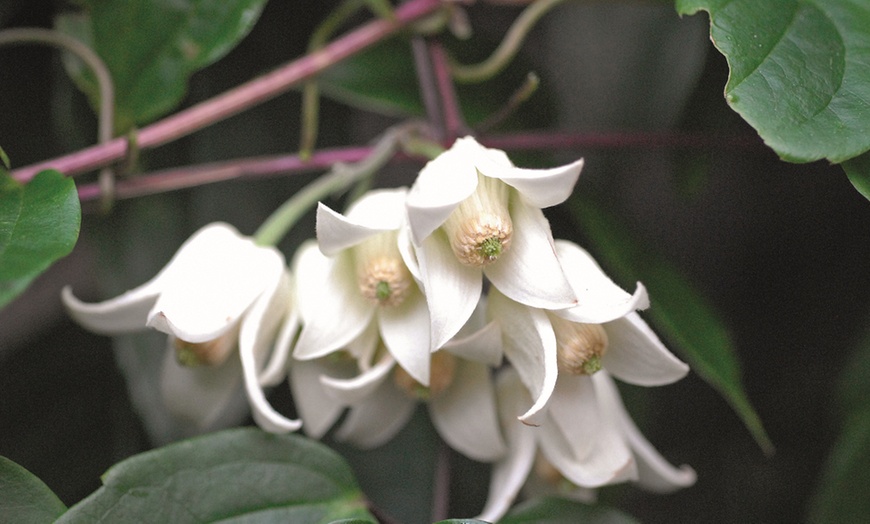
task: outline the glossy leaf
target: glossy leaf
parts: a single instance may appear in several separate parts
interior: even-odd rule
[[[4,522],[13,522],[23,524],[32,524],[51,523],[66,510],[66,507],[48,487],[38,478],[21,466],[4,457],[0,456],[0,513]]]
[[[81,215],[81,210],[74,182],[56,171],[48,170],[40,173],[24,186],[7,175],[0,173],[0,307],[8,303],[25,289],[32,280],[58,259],[68,254],[74,246],[78,237]]]
[[[85,0],[83,12],[60,14],[55,21],[57,28],[79,39],[94,49],[110,70],[114,83],[116,101],[115,130],[119,133],[125,132],[133,126],[151,121],[174,108],[184,97],[191,74],[221,58],[247,34],[258,18],[266,0],[149,0],[107,1]],[[77,84],[89,97],[94,108],[98,107],[99,93],[95,79],[80,61],[69,58],[66,62],[67,70]]]
[[[546,497],[527,501],[515,507],[502,519],[498,520],[499,524],[572,524],[576,523],[591,524],[637,524],[637,520],[621,511],[603,506],[591,505],[565,499],[550,497]]]
[[[838,163],[870,150],[870,44],[870,2],[861,0],[676,0],[677,10],[683,14],[693,14],[701,10],[708,11],[711,21],[711,39],[729,62],[730,76],[724,91],[727,101],[784,160],[806,162],[825,158]]]
[[[593,245],[593,253],[603,260],[603,265],[624,281],[640,280],[649,290],[652,306],[645,314],[675,347],[688,362],[692,369],[720,393],[730,403],[765,453],[772,454],[773,446],[757,414],[748,399],[742,385],[739,364],[727,329],[712,306],[676,269],[649,247],[640,245],[616,220],[590,201],[574,198],[572,209],[578,223],[582,224]]]
[[[231,520],[236,521],[317,523],[345,519],[375,520],[366,510],[364,501],[348,466],[337,454],[317,442],[295,435],[272,435],[253,428],[241,428],[216,433],[173,444],[129,458],[114,466],[102,477],[103,487],[69,510],[58,522],[154,522],[193,523]]]

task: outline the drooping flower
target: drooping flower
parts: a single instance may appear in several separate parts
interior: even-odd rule
[[[410,249],[404,227],[406,188],[370,191],[352,205],[345,216],[338,213],[321,204],[317,211],[317,235],[319,247],[312,242],[304,244],[298,249],[294,263],[294,272],[298,277],[297,291],[303,328],[294,350],[294,357],[299,360],[315,359],[344,348],[373,324],[390,354],[421,384],[428,385],[430,357],[429,338],[429,314],[426,301],[409,267]]]
[[[63,289],[62,298],[71,316],[84,327],[97,333],[111,335],[153,329],[168,334],[168,350],[176,357],[165,364],[172,368],[164,371],[164,399],[170,411],[202,428],[208,427],[231,399],[242,379],[255,422],[266,430],[274,432],[294,431],[300,427],[300,421],[287,419],[272,408],[265,397],[261,384],[272,381],[288,356],[270,352],[281,323],[285,325],[285,336],[290,337],[299,325],[292,307],[292,280],[281,253],[274,248],[259,246],[227,224],[213,223],[202,228],[183,244],[165,267],[150,281],[113,299],[98,303],[84,303],[76,298],[69,287]],[[237,348],[241,366],[229,358]]]
[[[512,300],[497,290],[492,290],[489,299],[489,316],[500,323],[503,334],[505,356],[514,366],[535,401],[520,420],[534,425],[548,403],[560,375],[591,375],[603,367],[618,379],[635,385],[648,386],[668,384],[680,379],[688,372],[688,367],[667,350],[655,334],[634,310],[648,308],[649,302],[645,288],[639,283],[634,294],[627,293],[611,281],[587,252],[575,244],[561,240],[555,242],[556,252],[572,288],[579,298],[575,307],[559,310],[549,310],[531,307]]]
[[[431,316],[431,346],[436,348],[455,335],[471,314],[481,295],[483,274],[504,294],[514,300],[530,306],[551,309],[563,309],[575,305],[577,300],[556,259],[549,224],[541,209],[559,204],[570,195],[582,167],[582,160],[552,169],[527,169],[515,167],[503,151],[485,148],[469,136],[456,141],[451,148],[431,161],[423,168],[408,194],[407,206],[410,231]]]
[[[306,433],[318,439],[335,423],[346,407],[350,411],[334,435],[337,439],[364,448],[377,447],[389,441],[410,419],[418,402],[426,402],[434,426],[447,444],[472,459],[482,461],[492,461],[504,455],[506,449],[498,424],[491,368],[501,362],[500,334],[495,324],[482,326],[482,314],[478,314],[457,336],[431,355],[431,378],[428,386],[422,385],[400,366],[384,347],[375,330],[368,329],[339,355],[334,354],[311,361],[294,362],[291,366],[291,385]]]
[[[560,377],[544,422],[537,428],[516,422],[516,417],[532,399],[515,369],[507,369],[499,376],[497,386],[500,418],[509,450],[505,457],[494,464],[488,499],[479,519],[495,522],[505,514],[534,469],[536,474],[545,476],[556,492],[567,484],[572,491],[631,481],[650,491],[665,493],[694,484],[697,475],[688,465],[676,468],[667,462],[640,432],[623,405],[618,391],[611,377],[603,370],[591,375],[568,375]]]

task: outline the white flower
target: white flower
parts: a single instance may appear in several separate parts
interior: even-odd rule
[[[591,374],[603,367],[616,377],[631,384],[649,386],[668,384],[680,379],[688,372],[688,367],[669,352],[635,310],[647,307],[649,303],[645,288],[639,283],[634,294],[628,294],[610,280],[586,251],[570,242],[560,240],[555,243],[556,252],[572,288],[579,298],[578,305],[572,308],[551,311],[527,306],[513,301],[495,289],[490,292],[488,315],[502,326],[505,355],[514,366],[536,401],[519,420],[536,425],[556,385],[557,376],[563,374]]]
[[[382,346],[375,331],[370,328],[348,347],[343,357],[329,356],[314,361],[294,362],[291,368],[291,386],[307,434],[318,439],[330,428],[347,406],[351,409],[335,435],[338,440],[348,442],[362,448],[372,448],[386,443],[408,422],[418,401],[427,402],[432,422],[441,437],[454,449],[475,460],[492,461],[504,455],[506,448],[499,427],[490,367],[501,362],[500,334],[494,323],[473,331],[480,323],[482,315],[476,315],[474,324],[466,327],[461,334],[432,355],[430,386],[425,387],[410,376]]]
[[[504,515],[527,480],[534,466],[540,471],[541,462],[556,469],[558,479],[549,478],[550,482],[564,481],[581,488],[593,488],[630,480],[651,491],[665,493],[694,484],[696,477],[695,471],[686,465],[676,468],[669,464],[645,438],[634,424],[622,403],[618,390],[606,370],[591,375],[560,376],[546,416],[547,420],[538,428],[518,423],[515,418],[531,400],[526,389],[515,370],[509,369],[500,375],[497,386],[500,414],[509,450],[507,455],[494,465],[488,499],[480,519],[494,522]]]
[[[373,324],[391,355],[421,384],[428,385],[430,360],[429,339],[429,314],[425,299],[408,266],[410,249],[406,234],[404,205],[407,189],[372,190],[354,204],[344,216],[321,204],[317,212],[317,233],[319,249],[312,243],[303,244],[297,252],[294,263],[300,312],[304,326],[294,350],[294,358],[301,360],[316,359],[345,347]]]
[[[452,337],[470,316],[481,294],[483,274],[505,295],[521,303],[540,308],[561,309],[576,305],[577,299],[567,282],[556,259],[549,224],[541,209],[559,204],[569,196],[582,168],[582,160],[553,169],[525,169],[515,167],[503,151],[485,148],[469,136],[456,141],[452,147],[431,161],[423,168],[408,194],[408,219],[422,282],[431,315],[431,346],[435,349]]]
[[[113,299],[98,303],[80,302],[68,287],[63,290],[62,298],[71,316],[84,327],[97,333],[110,335],[138,331],[151,328],[168,334],[169,360],[164,367],[163,389],[167,406],[175,415],[194,422],[200,429],[210,426],[230,401],[242,377],[254,418],[264,429],[274,432],[295,431],[301,422],[284,418],[270,406],[260,385],[272,381],[288,356],[269,353],[279,325],[285,321],[285,336],[291,336],[298,323],[291,308],[292,283],[282,255],[275,248],[258,246],[227,224],[214,223],[202,228],[183,244],[166,266],[150,281]],[[228,358],[238,347],[242,373],[237,364]]]

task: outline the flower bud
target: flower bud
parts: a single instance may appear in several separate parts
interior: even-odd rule
[[[420,400],[428,400],[436,397],[449,387],[453,380],[456,370],[456,357],[446,351],[438,351],[432,355],[430,369],[430,384],[427,388],[417,381],[400,366],[396,366],[394,370],[394,383],[410,397]]]
[[[402,303],[414,285],[412,277],[403,260],[399,251],[397,242],[398,232],[384,232],[367,239],[354,248],[354,254],[356,261],[359,288],[362,295],[373,304],[387,307],[396,306]]]
[[[578,375],[582,374],[591,375],[598,371],[601,367],[601,360],[607,349],[608,340],[607,333],[600,324],[591,324],[572,322],[552,314],[548,314],[557,342],[557,350],[558,368],[560,372]]]
[[[447,219],[443,226],[455,255],[462,264],[477,267],[481,267],[496,261],[510,246],[512,231],[512,223],[508,209],[509,197],[509,186],[500,180],[478,174],[478,184],[474,193],[460,203]]]

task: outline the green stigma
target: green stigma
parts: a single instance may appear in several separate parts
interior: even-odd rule
[[[501,255],[503,251],[503,245],[500,239],[496,237],[489,237],[478,245],[478,251],[485,260],[493,261]]]
[[[176,359],[179,364],[186,367],[194,367],[198,366],[202,363],[200,358],[197,354],[193,347],[185,343],[185,344],[177,346]]]
[[[587,375],[591,375],[595,373],[601,369],[602,365],[600,356],[596,355],[593,355],[585,361],[582,366],[583,373]]]
[[[391,291],[389,283],[385,281],[379,281],[376,286],[376,290],[375,292],[376,296],[379,301],[384,301],[388,299],[391,295]]]

